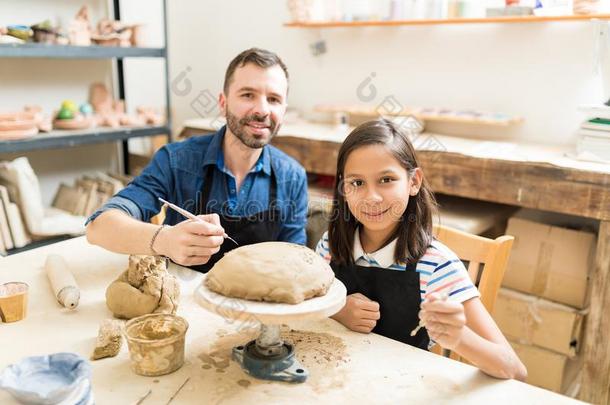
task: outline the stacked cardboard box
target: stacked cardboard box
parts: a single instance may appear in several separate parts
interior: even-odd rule
[[[528,383],[565,394],[574,394],[578,381],[578,375],[582,364],[579,354],[584,318],[586,313],[588,278],[593,265],[595,245],[595,233],[541,223],[516,215],[509,220],[506,233],[516,237],[503,282],[504,288],[500,292],[494,310],[494,318],[528,369]]]
[[[581,344],[582,328],[585,311],[577,309],[528,294],[504,288],[499,293],[494,310],[494,317],[500,328],[511,343],[517,353],[528,369],[528,382],[541,387],[565,394],[573,383],[580,366],[580,359],[577,355]]]

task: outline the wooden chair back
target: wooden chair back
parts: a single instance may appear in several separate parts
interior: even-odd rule
[[[493,310],[506,268],[509,256],[514,240],[513,236],[504,235],[494,239],[487,238],[440,225],[434,225],[434,234],[438,240],[451,249],[465,264],[472,282],[477,286],[481,295],[480,299],[487,310],[491,314]],[[444,351],[443,355],[457,360],[461,360],[457,355]],[[441,355],[441,348],[437,345],[432,351]]]

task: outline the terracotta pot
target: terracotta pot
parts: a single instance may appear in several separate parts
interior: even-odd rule
[[[108,37],[92,36],[92,41],[96,44],[102,46],[107,46],[111,47],[115,46],[117,47],[121,45],[121,38],[117,36],[113,37]]]
[[[599,7],[601,2],[598,0],[573,0],[573,13],[575,14],[582,15],[595,14],[599,12]]]
[[[31,133],[33,129],[37,129],[37,122],[35,118],[35,114],[28,112],[17,112],[15,113],[6,113],[0,114],[0,132],[17,131],[25,131]]]

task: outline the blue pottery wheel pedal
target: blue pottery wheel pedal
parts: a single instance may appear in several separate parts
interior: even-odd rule
[[[306,381],[309,374],[307,370],[297,359],[294,346],[281,340],[280,325],[292,321],[303,321],[327,318],[336,313],[345,305],[346,295],[346,288],[337,278],[333,281],[326,295],[309,299],[297,304],[275,303],[248,300],[224,296],[208,289],[205,283],[205,274],[202,281],[195,291],[195,300],[204,308],[221,316],[229,322],[238,325],[243,321],[260,323],[260,333],[258,337],[244,345],[233,347],[232,352],[232,358],[249,375],[258,379],[296,383],[302,383]]]

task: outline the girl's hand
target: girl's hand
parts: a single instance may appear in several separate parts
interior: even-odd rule
[[[376,302],[359,293],[347,295],[345,306],[336,314],[331,317],[336,320],[351,330],[363,333],[370,333],[375,326],[378,319],[380,319],[379,304]]]
[[[419,314],[420,320],[424,322],[430,338],[446,349],[453,350],[460,344],[465,330],[466,319],[464,310],[464,306],[460,303],[444,300],[437,294],[430,294],[422,304],[422,309]]]

